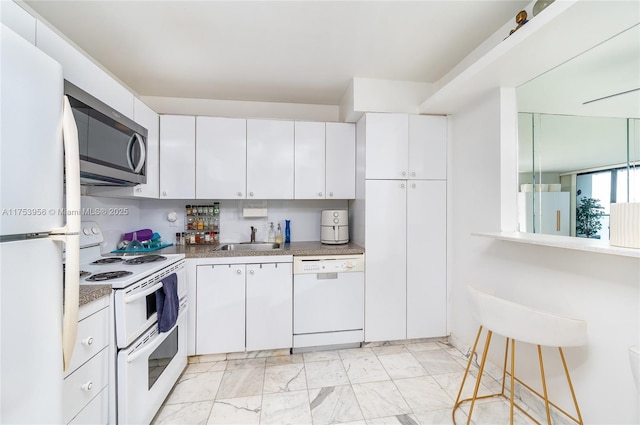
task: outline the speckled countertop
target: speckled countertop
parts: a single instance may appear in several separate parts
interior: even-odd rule
[[[111,295],[112,288],[110,284],[100,284],[98,285],[80,285],[79,290],[79,306],[82,306],[100,298]]]
[[[212,258],[235,257],[265,256],[282,255],[304,256],[329,255],[351,255],[364,253],[364,248],[356,244],[352,243],[337,245],[333,245],[323,244],[318,241],[311,241],[307,242],[293,242],[289,244],[285,244],[281,249],[262,251],[220,251],[215,249],[224,244],[200,245],[173,246],[154,252],[154,254],[185,254],[185,258]],[[110,284],[101,284],[99,285],[80,285],[79,298],[79,305],[82,306],[100,298],[110,295],[112,288]]]
[[[172,246],[155,252],[161,254],[169,254],[184,253],[186,258],[211,258],[234,257],[264,256],[279,255],[309,256],[314,255],[351,255],[364,253],[364,248],[358,245],[352,243],[337,245],[331,245],[323,244],[318,241],[311,241],[307,242],[293,242],[285,245],[280,249],[262,251],[219,251],[215,249],[225,244]]]

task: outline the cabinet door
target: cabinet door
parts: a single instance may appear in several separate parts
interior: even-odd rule
[[[409,143],[408,149],[409,179],[438,179],[442,180],[446,179],[447,143],[447,118],[444,116],[427,116],[413,115],[409,117],[409,133],[408,137]]]
[[[207,266],[197,266],[197,286],[196,349],[196,355],[215,353],[242,352],[245,347],[245,265],[209,265]]]
[[[446,336],[446,262],[447,258],[446,231],[446,181],[413,180],[408,182],[407,199],[407,338],[418,338]]]
[[[295,122],[295,199],[325,199],[325,123],[317,122]]]
[[[366,158],[366,179],[406,179],[408,170],[408,114],[368,113],[365,118],[366,144],[365,154]]]
[[[163,115],[160,119],[160,199],[193,199],[195,195],[195,116],[185,116]]]
[[[147,143],[147,153],[146,174],[147,180],[146,184],[137,185],[133,190],[133,196],[149,198],[158,198],[159,194],[159,115],[138,99],[134,99],[134,121],[146,128],[148,132]]]
[[[292,263],[277,263],[275,264],[247,264],[247,273],[246,286],[247,290],[246,305],[246,351],[286,348],[291,347],[293,338],[292,321],[293,308],[292,301]]]
[[[535,195],[539,195],[536,201],[536,211],[539,215],[540,230],[537,232],[548,234],[570,236],[570,231],[569,227],[570,219],[569,215],[570,203],[569,192],[540,192]]]
[[[207,117],[196,117],[196,199],[244,199],[246,186],[246,119]]]
[[[247,120],[247,199],[293,199],[294,193],[294,125],[292,121],[259,120]]]
[[[327,199],[355,199],[355,124],[349,123],[326,123],[326,183],[325,187]]]
[[[406,339],[406,181],[382,180],[366,180],[366,217],[365,238],[366,242],[365,327],[365,341],[372,341]]]

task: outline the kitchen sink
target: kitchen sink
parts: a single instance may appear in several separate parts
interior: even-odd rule
[[[281,248],[281,244],[277,243],[270,243],[262,242],[250,243],[244,242],[246,243],[240,243],[226,244],[221,246],[216,250],[233,251],[263,251],[276,250]]]

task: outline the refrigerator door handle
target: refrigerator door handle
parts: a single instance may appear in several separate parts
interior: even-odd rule
[[[70,363],[77,335],[79,300],[79,239],[80,235],[52,235],[51,239],[55,241],[65,242],[66,249],[63,306],[64,304],[62,334],[63,362],[63,370],[66,371]]]
[[[65,168],[66,222],[64,227],[57,229],[53,229],[52,234],[78,234],[81,227],[81,208],[80,183],[79,147],[77,127],[68,98],[64,95],[63,102],[63,110],[62,127],[64,148]],[[69,253],[69,248],[67,245],[67,256]]]

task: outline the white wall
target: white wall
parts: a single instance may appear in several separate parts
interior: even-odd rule
[[[539,308],[586,320],[588,324],[588,343],[585,347],[567,349],[565,352],[584,419],[586,423],[626,424],[639,422],[638,396],[632,380],[627,352],[628,346],[640,343],[640,264],[637,259],[499,241],[471,236],[472,231],[501,231],[501,185],[517,180],[516,174],[501,176],[500,170],[510,168],[501,164],[501,117],[504,113],[500,92],[496,91],[452,114],[452,133],[451,209],[449,217],[453,224],[450,238],[451,252],[450,294],[451,304],[451,327],[453,339],[471,346],[478,326],[470,316],[465,285],[472,284],[495,288],[498,295]],[[570,397],[561,379],[557,362],[552,361],[547,371],[552,398],[571,412]],[[529,365],[519,370],[520,375],[539,388],[537,362],[526,362],[532,355],[530,347],[519,348],[519,366]],[[503,351],[497,347],[492,356],[493,363],[501,364]],[[549,352],[547,359],[556,357]]]
[[[117,245],[122,239],[123,234],[132,231],[139,230],[141,213],[140,206],[140,201],[131,199],[125,199],[105,198],[90,196],[81,196],[81,205],[84,213],[81,221],[95,221],[103,232],[104,242],[101,247],[101,252],[104,254],[116,249]]]

